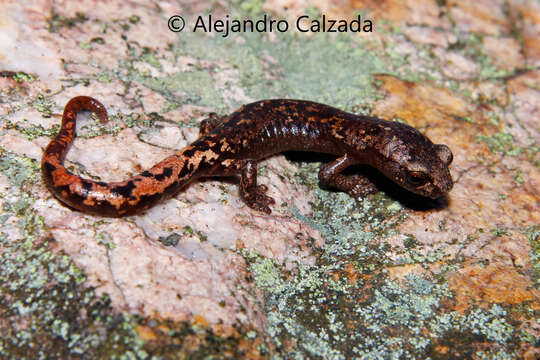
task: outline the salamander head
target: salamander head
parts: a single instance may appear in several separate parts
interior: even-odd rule
[[[404,188],[414,193],[434,199],[441,197],[450,191],[453,186],[453,181],[449,170],[449,166],[454,158],[450,149],[445,144],[435,144],[417,130],[404,124],[392,123],[391,129],[387,127],[375,149],[376,153],[374,166],[385,175]]]

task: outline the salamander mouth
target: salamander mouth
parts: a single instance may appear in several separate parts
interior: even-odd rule
[[[408,184],[401,185],[406,188],[411,192],[426,198],[435,199],[433,200],[440,198],[447,193],[439,186],[431,182],[430,182],[418,187],[413,187]]]
[[[441,186],[434,186],[433,190],[429,192],[426,196],[432,199],[438,199],[448,194],[452,188],[453,186],[453,182],[449,182]]]
[[[437,187],[443,195],[448,193],[452,190],[454,183],[452,178],[450,174],[448,172],[448,177],[446,178],[444,182]]]
[[[431,193],[426,196],[430,198],[434,200],[435,200],[440,198],[446,194],[439,190],[436,191]]]

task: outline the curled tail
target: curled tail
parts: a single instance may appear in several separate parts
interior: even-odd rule
[[[50,142],[44,152],[42,159],[42,174],[46,185],[56,198],[69,207],[92,214],[113,217],[120,217],[130,215],[144,210],[165,198],[170,197],[175,194],[193,178],[198,169],[188,162],[188,158],[183,152],[193,150],[188,147],[156,164],[150,169],[126,181],[108,183],[95,181],[83,178],[68,171],[63,164],[68,150],[75,137],[77,111],[86,110],[96,113],[102,123],[107,122],[108,118],[106,108],[98,100],[85,96],[79,96],[72,99],[67,103],[63,113],[61,129],[55,139]]]

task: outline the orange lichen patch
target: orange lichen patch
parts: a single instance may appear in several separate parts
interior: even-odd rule
[[[204,332],[202,334],[185,333],[186,330],[183,322],[172,322],[160,323],[165,320],[161,318],[156,318],[158,324],[155,328],[147,325],[137,325],[135,329],[138,336],[149,345],[150,349],[158,348],[162,346],[167,346],[174,344],[184,351],[191,352],[204,347],[206,343]],[[235,344],[235,350],[225,348],[220,355],[230,358],[234,358],[235,354],[242,354],[241,359],[259,359],[264,358],[258,349],[265,342],[265,338],[259,335],[251,338],[246,338],[245,334],[249,332],[250,328],[239,329],[228,327],[213,326],[205,329],[201,323],[193,324],[211,332],[214,335],[231,342],[231,344]],[[182,332],[181,338],[178,337]]]
[[[386,92],[386,97],[376,103],[373,112],[376,116],[388,119],[396,117],[401,118],[411,125],[417,127],[423,127],[427,125],[443,125],[455,122],[456,118],[463,119],[463,127],[475,125],[488,125],[484,112],[492,110],[489,108],[471,104],[464,98],[446,89],[419,83],[408,82],[389,75],[377,75],[376,79],[382,82],[381,88]]]
[[[323,14],[324,14],[342,19],[352,19],[354,16],[354,11],[355,7],[354,1],[346,0],[316,0],[311,3],[310,0],[306,2],[307,6],[311,6],[315,5],[319,10]]]
[[[320,13],[335,19],[351,19],[355,18],[355,1],[341,0],[336,1],[322,0],[309,1],[301,0],[266,0],[263,5],[263,9],[267,12],[277,14],[285,18],[290,22],[294,22],[300,16],[305,15],[308,8],[314,6],[318,9]]]
[[[157,335],[151,327],[142,325],[137,325],[135,329],[136,332],[139,337],[144,341],[151,341],[159,339]]]
[[[439,344],[435,346],[435,349],[437,353],[443,355],[447,354],[450,349],[448,346]]]
[[[233,338],[238,339],[242,338],[243,336],[236,328],[229,326],[225,326],[222,324],[210,324],[209,328],[214,334],[223,338],[227,338],[229,337]],[[199,324],[199,326],[201,326],[202,327],[203,326]]]
[[[350,284],[353,284],[357,282],[358,280],[359,274],[357,270],[353,264],[349,263],[344,266],[345,275],[347,278]]]
[[[436,142],[443,142],[453,149],[462,149],[461,153],[454,153],[454,163],[458,164],[464,160],[468,161],[466,167],[470,166],[471,161],[475,162],[487,159],[491,162],[495,161],[493,152],[482,142],[478,143],[476,136],[481,134],[490,136],[500,130],[488,120],[492,110],[490,106],[473,104],[463,97],[446,89],[424,84],[408,82],[388,75],[377,75],[376,79],[382,82],[381,88],[386,92],[385,98],[375,103],[373,110],[373,115],[387,119],[399,118],[404,120],[410,125],[424,130],[425,134]],[[467,159],[458,159],[465,156]]]
[[[536,181],[532,181],[535,185],[531,186],[531,184],[525,184],[525,191],[518,191],[512,192],[509,196],[509,202],[516,204],[517,203],[523,204],[523,208],[519,209],[510,209],[520,213],[516,214],[517,215],[528,220],[532,223],[540,223],[540,213],[538,210],[540,207],[539,200],[540,202],[540,197],[538,191],[540,187],[540,183],[537,178]]]
[[[412,273],[417,274],[423,274],[426,272],[420,264],[404,264],[406,265],[390,267],[386,268],[389,278],[395,280],[404,281],[407,276]]]
[[[290,21],[295,20],[298,16],[306,14],[306,10],[311,6],[315,6],[321,14],[337,19],[353,19],[359,10],[369,9],[369,19],[386,19],[401,25],[408,24],[426,25],[435,27],[450,28],[451,24],[446,18],[440,16],[441,9],[437,4],[436,0],[384,0],[380,1],[372,0],[340,0],[336,1],[322,0],[309,1],[299,0],[266,0],[263,5],[263,9],[268,12],[274,13],[284,17]]]
[[[540,358],[540,349],[539,349],[533,345],[531,345],[523,354],[523,359],[526,360],[536,360]]]
[[[246,339],[246,337],[239,334],[237,338],[238,340],[237,351],[243,354],[244,359],[263,359],[266,358],[260,354],[259,350],[263,344],[267,346],[267,344],[262,336],[258,336],[253,339]]]
[[[208,328],[209,326],[209,325],[206,319],[199,315],[195,315],[193,318],[193,325],[196,325],[204,328]]]
[[[507,266],[488,265],[487,267],[472,265],[459,270],[453,273],[448,277],[450,288],[455,294],[455,298],[456,302],[455,309],[460,312],[466,311],[473,303],[477,303],[481,306],[488,306],[493,303],[500,303],[506,305],[520,304],[528,301],[532,301],[533,308],[540,309],[540,291],[535,289],[529,278],[519,273],[515,268]]]
[[[446,28],[450,27],[450,24],[446,18],[440,17],[441,9],[435,0],[384,0],[380,1],[374,0],[350,0],[350,6],[354,9],[370,9],[369,15],[376,19],[386,19],[401,25],[407,24],[424,25]]]
[[[346,265],[345,263],[343,270],[339,270],[331,273],[332,277],[333,280],[337,282],[344,278],[348,281],[351,285],[356,283],[360,277],[364,278],[365,279],[366,277],[359,273],[359,272],[356,268],[352,263],[347,263]]]

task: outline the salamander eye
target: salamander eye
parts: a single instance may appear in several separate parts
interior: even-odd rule
[[[423,185],[429,181],[429,177],[426,173],[419,171],[408,171],[406,179],[407,183],[415,187],[417,187]]]

